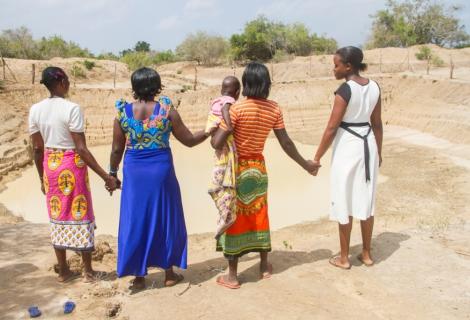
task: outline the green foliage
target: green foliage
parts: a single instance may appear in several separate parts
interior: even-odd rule
[[[447,7],[442,3],[429,0],[407,0],[400,2],[393,0],[387,0],[386,9],[378,11],[373,17],[372,34],[368,42],[367,47],[371,48],[380,47],[406,47],[411,45],[432,43],[441,46],[445,46],[454,47],[469,40],[469,36],[465,31],[464,27],[454,15],[460,10],[460,7],[454,6]]]
[[[8,29],[3,31],[0,35],[0,50],[5,57],[28,59],[50,59],[54,57],[92,57],[93,55],[86,49],[81,48],[78,44],[70,41],[68,42],[59,36],[44,37],[39,40],[34,40],[30,31],[25,27],[21,27],[16,29]]]
[[[176,54],[183,59],[190,61],[192,60],[204,65],[213,65],[221,61],[223,57],[225,57],[228,50],[228,43],[223,37],[210,35],[204,32],[197,32],[197,33],[188,35],[184,41],[177,47]]]
[[[176,57],[172,50],[169,50],[165,51],[157,52],[153,55],[152,60],[155,65],[156,64],[168,63],[176,61]]]
[[[75,78],[86,78],[86,74],[84,70],[83,69],[79,64],[75,64],[72,66],[71,73]]]
[[[316,54],[334,54],[338,48],[338,45],[336,40],[332,38],[330,38],[319,36],[315,34],[314,33],[311,37],[313,45],[313,52]]]
[[[109,60],[118,61],[119,59],[119,57],[113,53],[111,52],[106,52],[108,53],[103,53],[97,56],[96,58],[100,60]]]
[[[277,63],[282,62],[284,62],[289,60],[294,57],[291,55],[287,52],[284,50],[277,50],[272,58],[272,61]]]
[[[32,36],[31,32],[25,26],[15,29],[8,29],[1,32],[0,39],[0,50],[4,57],[15,58],[31,59],[35,59],[40,58],[37,52],[37,45]]]
[[[419,60],[430,60],[432,56],[432,52],[430,48],[427,46],[422,46],[421,48],[420,46],[419,52],[415,54],[416,58]]]
[[[316,33],[311,34],[309,30],[304,24],[298,23],[287,25],[277,22],[270,21],[264,16],[260,16],[246,24],[243,33],[232,35],[230,39],[231,49],[231,55],[234,60],[258,60],[265,61],[271,59],[279,59],[275,56],[281,56],[284,54],[292,54],[302,56],[306,56],[315,53],[331,53],[336,50],[337,44],[335,40],[314,34]],[[281,53],[277,54],[278,50]]]
[[[97,64],[93,61],[88,60],[84,60],[83,63],[83,64],[87,70],[92,70],[96,65]]]
[[[440,67],[444,66],[444,62],[439,56],[435,55],[433,55],[431,59],[432,66],[433,65],[439,67]]]
[[[415,55],[418,60],[422,60],[427,61],[431,64],[435,66],[440,67],[444,65],[444,61],[437,55],[433,53],[431,49],[427,46],[424,46],[420,47],[419,52],[415,54]]]
[[[134,51],[141,52],[150,52],[150,44],[144,41],[138,41],[135,46],[134,49]]]
[[[192,86],[190,85],[185,85],[187,84],[183,85],[181,89],[180,90],[181,93],[183,93],[192,89]]]
[[[127,64],[129,70],[132,71],[142,67],[146,67],[150,66],[154,63],[148,53],[144,52],[139,52],[131,51],[120,58],[120,61],[126,64]]]
[[[458,49],[469,48],[470,46],[470,42],[465,42],[467,43],[462,43],[455,46],[454,48]]]

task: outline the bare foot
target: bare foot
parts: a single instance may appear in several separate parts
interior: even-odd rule
[[[69,269],[67,269],[67,270],[61,273],[59,273],[58,280],[58,282],[62,283],[66,283],[70,281],[79,277],[81,273],[73,272]]]
[[[170,271],[172,272],[167,272],[165,277],[165,281],[164,283],[165,287],[170,287],[174,286],[178,283],[182,281],[184,279],[183,275],[175,273],[176,272]]]
[[[84,272],[84,282],[87,283],[91,283],[102,280],[107,274],[106,272],[98,271],[87,271],[89,272]]]
[[[347,270],[351,268],[351,263],[350,265],[349,259],[344,259],[347,261],[342,261],[344,260],[340,257],[342,256],[334,256],[329,259],[329,263],[334,266],[342,269]]]
[[[273,268],[271,263],[267,263],[265,264],[261,264],[260,267],[260,279],[266,279],[271,278],[273,272]]]
[[[362,254],[360,254],[357,256],[358,260],[362,262],[364,265],[369,267],[374,265],[374,262],[371,257],[369,253],[363,251]]]
[[[225,287],[232,289],[239,289],[241,286],[237,278],[233,278],[228,275],[223,275],[218,277],[217,276],[216,283],[218,284]]]

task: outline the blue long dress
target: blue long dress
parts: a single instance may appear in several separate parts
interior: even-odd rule
[[[169,139],[172,128],[168,115],[172,104],[170,98],[161,96],[156,103],[154,111],[150,118],[145,120],[133,119],[132,105],[120,99],[116,104],[118,111],[118,119],[127,137],[127,143],[123,166],[123,181],[121,199],[118,244],[117,273],[120,278],[127,275],[146,276],[148,267],[158,267],[166,269],[175,266],[186,269],[187,265],[187,235],[179,185],[175,173]]]

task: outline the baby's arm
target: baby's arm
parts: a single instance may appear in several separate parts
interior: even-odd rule
[[[232,132],[233,130],[230,115],[230,108],[232,104],[230,103],[225,103],[223,107],[222,108],[222,116],[225,122],[227,127],[227,131]]]

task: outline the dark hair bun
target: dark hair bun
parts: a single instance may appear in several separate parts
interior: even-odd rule
[[[67,78],[67,76],[63,69],[54,66],[50,66],[50,67],[45,68],[42,73],[42,77],[41,78],[40,83],[45,85],[48,89],[52,89],[55,84]]]
[[[363,71],[367,69],[367,64],[363,63],[363,59],[364,57],[363,53],[361,49],[353,46],[346,46],[348,47],[343,47],[337,50],[336,54],[340,56],[342,62],[345,64],[349,63],[355,69],[361,71]]]

